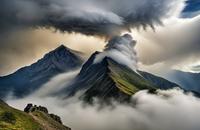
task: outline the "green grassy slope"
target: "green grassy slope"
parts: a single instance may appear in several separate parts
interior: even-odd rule
[[[71,88],[75,88],[75,92],[82,90],[84,92],[81,98],[88,102],[93,102],[93,98],[96,98],[103,99],[102,101],[108,101],[104,99],[113,99],[114,99],[121,102],[128,101],[130,100],[131,96],[132,95],[141,90],[150,90],[150,92],[156,90],[156,87],[150,82],[143,77],[141,75],[127,67],[118,63],[111,59],[106,57],[100,63],[96,64],[91,64],[84,68],[79,75],[78,79],[77,77],[77,82],[74,83]]]
[[[0,129],[3,130],[43,130],[43,127],[31,117],[31,116],[26,113],[13,108],[4,103],[5,102],[0,101]]]
[[[71,129],[59,123],[52,119],[49,115],[45,113],[40,111],[36,111],[29,113],[29,114],[19,110],[13,108],[8,105],[2,101],[0,99],[0,130],[71,130]]]
[[[56,130],[69,130],[71,129],[67,127],[63,125],[62,125],[54,120],[49,116],[43,112],[39,111],[35,110],[37,111],[32,112],[31,114],[33,118],[42,124],[43,127],[47,129]]]
[[[135,72],[131,70],[127,67],[123,66],[121,66],[115,62],[111,61],[113,60],[108,60],[109,67],[110,73],[109,73],[111,78],[112,78],[115,83],[116,86],[123,92],[129,95],[133,95],[134,94],[138,91],[140,90],[147,89],[151,91],[155,90],[155,86],[150,82],[143,78],[142,76]]]

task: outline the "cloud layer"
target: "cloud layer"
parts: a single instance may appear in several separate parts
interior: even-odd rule
[[[24,27],[44,27],[48,28],[52,27],[59,30],[63,32],[76,32],[85,34],[90,35],[113,35],[113,33],[117,33],[123,30],[128,30],[132,27],[136,27],[143,26],[145,29],[147,25],[153,27],[157,24],[161,24],[163,19],[179,13],[183,8],[185,0],[126,0],[123,1],[119,0],[69,0],[14,0],[10,1],[6,0],[2,0],[0,7],[0,18],[1,16],[0,27],[1,31],[5,31],[9,28]]]
[[[141,91],[135,94],[132,98],[133,104],[131,106],[120,104],[114,102],[112,106],[106,106],[102,109],[97,103],[92,106],[86,106],[80,101],[75,97],[71,99],[66,100],[62,100],[58,98],[49,96],[45,97],[31,96],[23,99],[13,100],[6,101],[11,105],[18,108],[22,109],[26,104],[30,102],[35,104],[42,105],[48,107],[49,111],[60,115],[63,120],[64,124],[71,127],[74,130],[122,130],[199,130],[200,126],[199,122],[200,118],[199,110],[200,108],[200,100],[190,94],[184,94],[181,90],[175,89],[174,90],[158,91],[157,95],[150,94],[145,91]]]
[[[143,64],[154,72],[155,72],[155,69],[160,70],[164,72],[172,68],[181,69],[188,71],[185,66],[189,66],[189,65],[199,61],[199,57],[200,55],[199,51],[200,49],[200,45],[199,43],[200,39],[198,34],[200,33],[200,16],[195,17],[187,19],[175,18],[165,21],[165,27],[158,27],[155,33],[150,30],[137,32],[133,32],[133,34],[137,40],[138,44],[137,49],[139,58],[142,63]]]

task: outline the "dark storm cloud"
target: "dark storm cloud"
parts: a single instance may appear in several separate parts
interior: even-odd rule
[[[161,23],[161,20],[168,17],[181,10],[185,0],[122,0],[51,0],[1,0],[0,3],[0,62],[1,60],[0,69],[0,75],[4,75],[9,73],[20,66],[31,63],[42,56],[46,52],[52,49],[61,42],[73,44],[78,43],[84,44],[89,41],[85,39],[76,38],[72,41],[62,41],[66,38],[58,32],[54,33],[52,32],[52,28],[64,32],[76,32],[84,34],[105,36],[117,34],[124,30],[128,30],[131,27],[137,27],[137,28],[156,25]],[[99,46],[100,41],[94,40],[94,46]],[[87,48],[92,48],[91,45]]]
[[[59,30],[63,32],[77,32],[89,35],[110,35],[114,33],[117,33],[123,30],[129,30],[130,27],[137,27],[141,26],[145,28],[148,26],[154,27],[155,24],[162,24],[161,19],[167,17],[173,13],[181,4],[184,0],[126,0],[120,1],[122,0],[2,0],[0,6],[0,27],[1,31],[18,26],[19,27],[43,27],[48,28],[52,27]]]

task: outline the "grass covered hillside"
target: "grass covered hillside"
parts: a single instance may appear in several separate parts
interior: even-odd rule
[[[33,119],[33,117],[26,113],[13,108],[9,106],[5,103],[2,101],[0,101],[0,129],[3,130],[43,130],[43,127],[37,121]]]
[[[39,110],[36,110],[32,112],[27,113],[13,108],[8,105],[1,100],[0,101],[0,130],[69,130],[71,129],[67,127],[56,121],[52,118],[50,114],[46,114],[46,113]]]

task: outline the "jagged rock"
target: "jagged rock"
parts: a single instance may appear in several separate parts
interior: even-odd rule
[[[48,109],[46,107],[40,106],[38,107],[36,107],[36,109],[45,113],[48,114]]]
[[[21,111],[11,107],[0,99],[0,130],[15,130],[13,129],[20,130],[71,130],[71,128],[57,122],[58,121],[60,120],[61,121],[59,117],[55,116],[54,115],[54,119],[51,118],[49,114],[45,113],[42,111],[36,110],[37,106],[33,104],[30,103],[25,107],[24,112]],[[37,107],[40,108],[42,107],[40,110],[43,110],[43,108],[41,105],[41,107]],[[57,121],[53,120],[56,119]],[[27,113],[27,114],[25,113],[26,111]]]
[[[29,105],[28,103],[24,110],[24,112],[30,113],[28,112],[34,112],[36,110],[43,112],[47,114],[48,114],[48,109],[46,107],[34,105],[33,107],[33,104],[30,103]]]
[[[34,105],[33,107],[33,104],[30,103],[28,104],[27,105],[24,109],[24,112],[30,113],[36,111],[36,110],[44,113],[48,115],[54,120],[57,122],[60,122],[58,123],[62,124],[61,118],[59,116],[52,113],[50,114],[48,114],[48,109],[46,107]]]
[[[58,116],[54,114],[49,114],[50,117],[61,124],[62,124],[61,118]]]
[[[26,104],[28,105],[24,108],[24,112],[28,112],[27,113],[31,112],[31,110],[33,107],[33,106],[30,102],[30,104]]]

